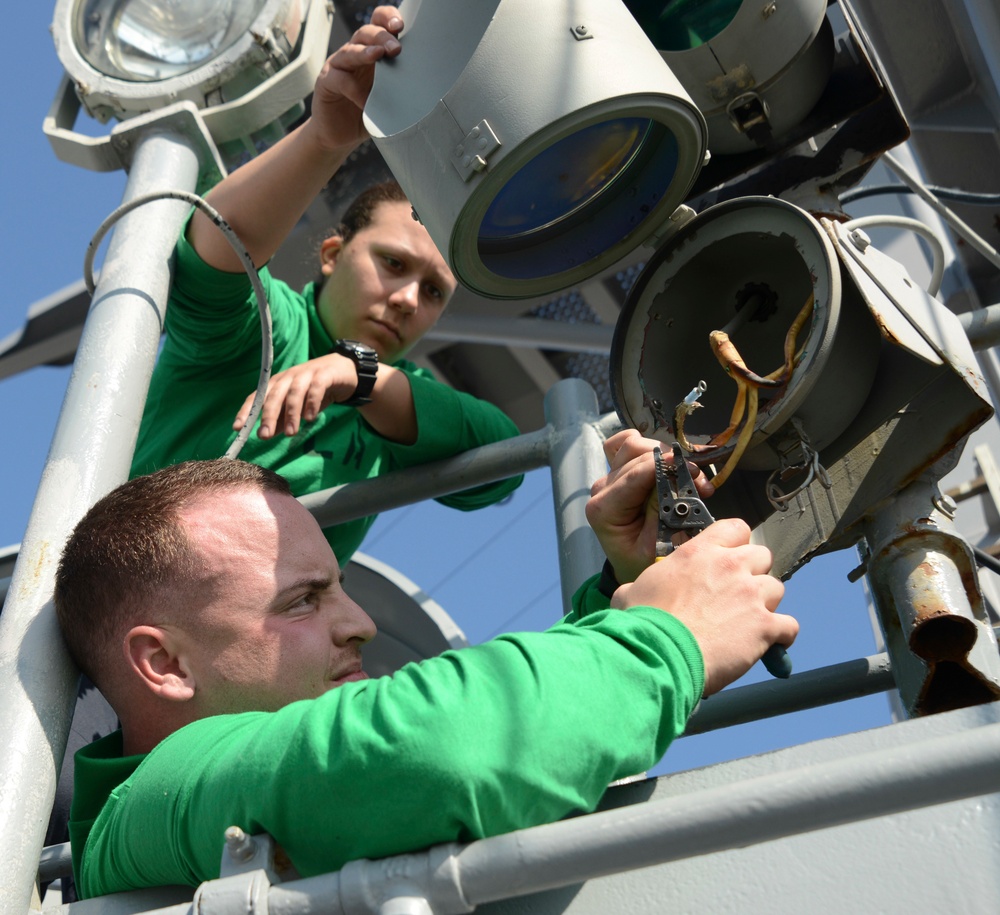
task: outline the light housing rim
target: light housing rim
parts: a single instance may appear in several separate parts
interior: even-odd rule
[[[530,136],[493,165],[457,215],[451,237],[449,259],[459,280],[473,291],[496,297],[498,285],[504,287],[504,298],[527,298],[562,290],[585,280],[618,262],[653,236],[683,202],[697,177],[705,157],[707,132],[699,129],[702,123],[700,113],[670,96],[651,95],[608,99],[568,114],[561,120]],[[657,124],[676,138],[677,158],[674,174],[659,201],[632,231],[602,251],[582,257],[581,262],[565,270],[536,277],[521,279],[500,274],[488,267],[479,251],[480,225],[498,195],[525,165],[560,141],[593,125],[628,118],[641,118]]]
[[[303,32],[311,0],[265,0],[247,31],[219,53],[189,71],[160,80],[136,81],[111,76],[94,67],[84,56],[75,39],[77,10],[85,0],[57,0],[51,28],[57,54],[85,109],[91,116],[104,123],[113,118],[121,119],[155,110],[178,101],[191,100],[200,110],[212,106],[210,95],[253,66],[264,67],[282,62],[256,36],[273,36],[276,29],[286,34],[292,50],[296,47]]]

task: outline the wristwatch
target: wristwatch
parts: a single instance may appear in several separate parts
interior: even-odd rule
[[[370,396],[376,380],[379,362],[378,355],[374,349],[360,342],[352,340],[340,339],[335,341],[333,352],[350,358],[355,364],[357,372],[358,382],[353,394],[346,400],[338,402],[342,405],[351,406],[360,406],[371,402]]]

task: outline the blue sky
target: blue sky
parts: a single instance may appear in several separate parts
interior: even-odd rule
[[[8,126],[0,182],[2,188],[5,294],[0,302],[0,339],[17,330],[34,302],[80,279],[86,244],[104,217],[120,202],[125,182],[124,173],[97,174],[57,161],[40,129],[62,75],[48,29],[53,7],[44,2],[15,4],[5,17],[10,44],[2,58],[3,116]],[[476,643],[503,629],[542,629],[559,617],[558,563],[547,471],[534,471],[506,505],[466,514],[432,504],[400,509],[382,516],[361,549],[398,569],[431,594]],[[815,560],[789,582],[783,609],[798,616],[803,629],[792,656],[799,671],[875,653],[862,584],[850,584],[845,575],[857,562],[852,550]],[[6,442],[4,468],[6,491],[0,518],[0,547],[18,542],[22,537],[66,386],[68,369],[39,368],[0,382]],[[686,768],[888,723],[887,697],[877,696],[678,741],[657,771]],[[758,667],[744,682],[768,676]]]

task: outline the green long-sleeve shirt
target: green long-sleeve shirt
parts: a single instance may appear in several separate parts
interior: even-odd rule
[[[174,279],[165,323],[166,339],[152,377],[131,472],[136,476],[189,459],[220,458],[236,436],[231,424],[244,399],[257,387],[261,356],[260,315],[246,274],[221,272],[204,263],[183,235],[176,246]],[[408,446],[387,440],[370,427],[355,408],[332,405],[294,435],[262,440],[253,432],[241,451],[240,458],[267,467],[284,476],[297,496],[443,458],[519,434],[516,426],[498,407],[439,383],[430,373],[403,359],[394,364],[410,379],[418,431],[417,440]],[[259,272],[273,316],[273,374],[333,351],[333,341],[319,319],[312,283],[300,295],[263,269]],[[512,492],[523,480],[519,476],[438,499],[446,505],[468,511],[493,504]],[[373,515],[328,528],[325,533],[342,567],[346,564],[377,517]]]
[[[654,608],[612,610],[591,582],[576,595],[573,613],[547,632],[512,634],[410,665],[387,677],[343,685],[316,699],[297,702],[272,713],[253,712],[202,719],[175,732],[147,755],[122,758],[120,731],[80,751],[76,757],[76,787],[70,824],[77,888],[84,897],[155,885],[196,884],[218,876],[225,828],[236,824],[249,833],[267,832],[281,845],[302,877],[338,869],[349,860],[393,855],[448,841],[467,841],[559,819],[572,812],[593,810],[610,781],[650,768],[682,730],[705,684],[701,652],[689,630],[675,618]]]

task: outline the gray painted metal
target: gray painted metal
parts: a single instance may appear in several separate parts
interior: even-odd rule
[[[0,758],[0,860],[4,861],[5,879],[0,882],[0,911],[23,911],[28,902],[65,743],[75,694],[76,673],[60,638],[50,597],[61,545],[77,520],[96,499],[126,479],[157,348],[169,281],[168,260],[188,207],[176,202],[161,202],[122,220],[112,238],[93,302],[0,623]],[[198,174],[198,156],[186,141],[153,132],[137,145],[124,200],[161,188],[194,188]]]
[[[545,399],[546,417],[554,430],[549,458],[552,476],[552,489],[559,549],[560,577],[564,612],[569,612],[573,594],[584,580],[600,570],[605,558],[595,535],[586,519],[585,508],[593,482],[605,472],[607,466],[603,451],[602,438],[596,424],[600,416],[595,392],[588,384],[577,379],[566,379],[551,388]]]
[[[210,882],[198,889],[193,909],[206,915],[285,915],[322,911],[337,915],[421,911],[447,915],[475,910],[490,915],[610,912],[714,911],[733,914],[746,912],[929,911],[928,900],[955,893],[954,871],[960,859],[974,857],[979,867],[962,868],[962,897],[978,911],[991,911],[993,873],[981,865],[998,859],[998,837],[990,831],[1000,791],[1000,711],[996,704],[923,719],[610,791],[608,810],[464,845],[445,844],[421,853],[347,864],[340,872],[271,886],[263,869]],[[895,828],[911,841],[875,843],[878,832]],[[882,866],[882,881],[858,880],[872,866]],[[158,915],[190,913],[191,905],[158,910]],[[101,910],[72,906],[65,912],[80,915]]]
[[[614,328],[609,324],[574,324],[563,321],[527,318],[502,318],[494,316],[476,316],[447,313],[425,336],[429,339],[443,341],[481,342],[501,345],[548,349],[569,352],[587,352],[607,355],[610,350]]]
[[[995,635],[986,614],[970,546],[955,530],[952,520],[940,507],[941,495],[935,484],[923,480],[913,483],[879,509],[864,526],[869,551],[868,580],[892,662],[901,701],[910,715],[933,713],[1000,697],[1000,662]]]

